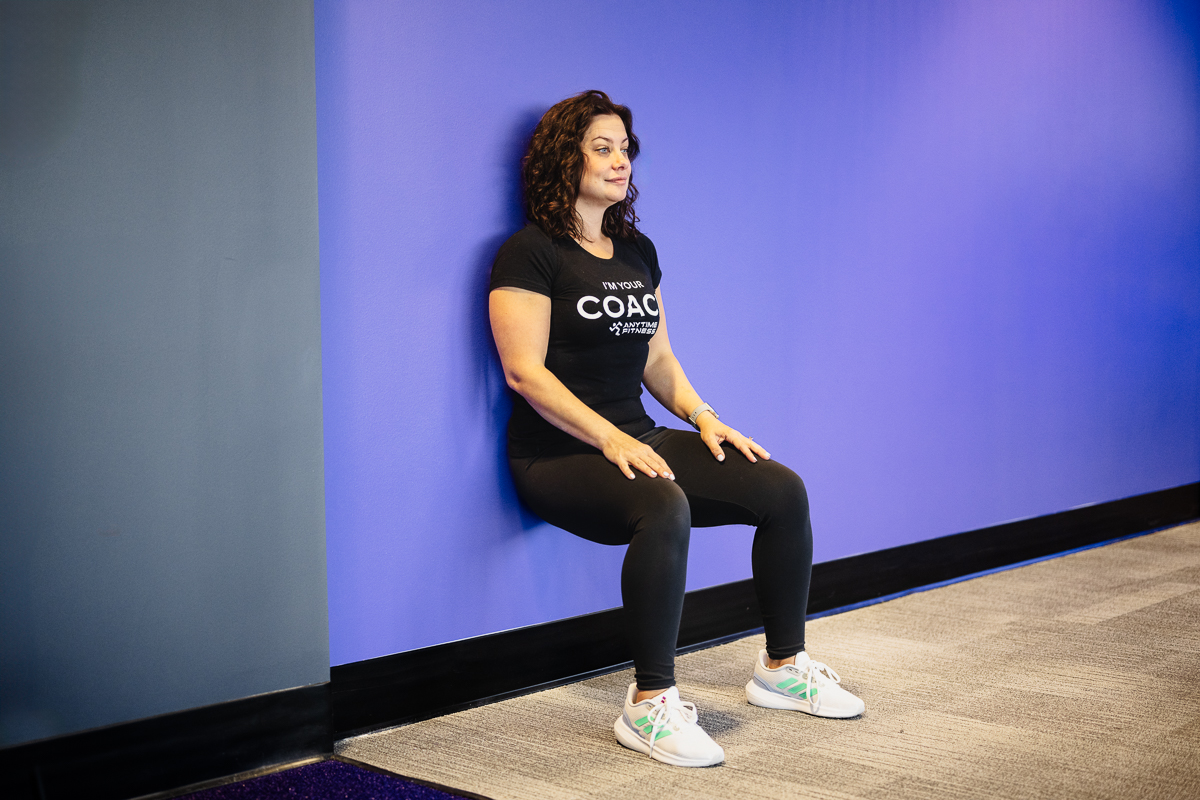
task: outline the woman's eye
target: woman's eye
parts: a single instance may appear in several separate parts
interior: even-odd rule
[[[609,148],[605,147],[600,147],[602,148],[598,148],[598,152],[605,154],[609,153]]]

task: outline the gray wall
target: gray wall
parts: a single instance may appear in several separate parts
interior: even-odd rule
[[[0,744],[9,744],[329,679],[324,533],[312,2],[155,2],[0,2],[0,728]]]

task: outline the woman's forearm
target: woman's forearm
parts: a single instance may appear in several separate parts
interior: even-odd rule
[[[654,398],[666,409],[681,419],[687,421],[694,410],[704,402],[689,381],[671,347],[666,324],[666,311],[663,305],[661,287],[655,293],[659,309],[659,325],[650,342],[647,364],[643,372],[643,383]],[[710,418],[702,414],[701,419]],[[715,413],[710,419],[716,420]]]
[[[621,430],[585,404],[552,373],[542,365],[525,367],[521,372],[507,376],[509,386],[526,400],[545,419],[559,429],[586,443],[603,450],[606,442],[615,434],[619,434]]]
[[[690,415],[703,401],[690,383],[676,357],[668,351],[649,363],[643,375],[643,383],[655,399],[667,410],[686,421]]]

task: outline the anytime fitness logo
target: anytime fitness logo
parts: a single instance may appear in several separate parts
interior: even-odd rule
[[[618,336],[624,333],[644,333],[653,334],[657,328],[657,321],[647,318],[659,316],[659,311],[654,293],[644,293],[640,299],[634,294],[627,294],[624,298],[614,294],[606,295],[603,299],[593,296],[583,296],[577,303],[577,310],[581,317],[591,320],[598,319],[604,315],[619,321],[612,324],[609,329]],[[625,282],[602,282],[603,288],[614,291],[644,289],[644,284],[640,281],[627,281]],[[633,319],[640,316],[641,320]]]

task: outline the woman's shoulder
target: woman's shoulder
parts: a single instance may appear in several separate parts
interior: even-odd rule
[[[554,241],[535,225],[529,224],[509,237],[500,247],[493,264],[491,275],[491,289],[507,286],[523,288],[548,294],[558,271],[558,261]]]
[[[509,237],[501,247],[501,251],[508,250],[550,252],[554,247],[554,241],[540,228],[536,225],[529,223]]]
[[[650,239],[642,230],[638,229],[634,234],[633,240],[637,242],[642,243],[648,244],[652,247],[653,245]]]
[[[650,238],[640,231],[637,231],[632,239],[627,240],[632,248],[637,252],[654,275],[656,282],[659,278],[659,267],[658,258],[655,246]]]
[[[556,245],[554,240],[534,224],[528,224],[510,236],[499,248],[495,263],[516,261],[521,262],[534,261],[548,263],[557,262]]]

